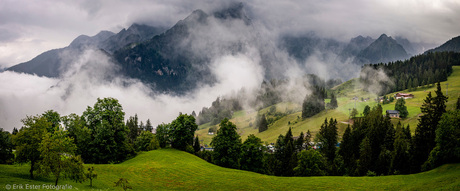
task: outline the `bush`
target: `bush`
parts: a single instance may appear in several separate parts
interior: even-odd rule
[[[366,176],[372,177],[377,175],[376,174],[376,173],[372,171],[368,170],[366,174]]]

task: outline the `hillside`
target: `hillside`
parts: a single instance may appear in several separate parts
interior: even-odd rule
[[[436,48],[427,51],[424,53],[433,52],[452,51],[456,52],[460,52],[460,36],[457,36],[446,42],[440,46]]]
[[[460,164],[445,165],[434,170],[418,174],[393,176],[373,177],[279,177],[264,175],[246,171],[223,168],[206,162],[195,156],[185,152],[169,149],[162,149],[139,154],[138,156],[120,164],[86,165],[95,167],[95,171],[98,175],[97,179],[93,180],[93,188],[89,187],[89,182],[77,183],[65,180],[60,180],[59,185],[71,185],[73,189],[84,190],[97,189],[112,190],[115,181],[122,177],[127,179],[134,190],[260,190],[335,190],[339,189],[350,190],[422,190],[442,189],[455,190],[460,189]],[[25,184],[34,185],[53,184],[53,180],[46,178],[41,178],[34,180],[28,180],[28,165],[0,165],[0,190],[4,190],[6,185],[21,184],[25,187]]]
[[[235,112],[231,121],[236,124],[238,131],[243,141],[249,134],[253,134],[260,138],[267,143],[274,143],[280,134],[285,134],[289,127],[292,127],[293,136],[297,136],[302,132],[310,131],[313,136],[318,132],[325,118],[335,118],[339,123],[339,138],[342,135],[347,125],[350,109],[355,108],[355,104],[360,116],[366,105],[372,107],[377,105],[376,99],[377,95],[371,94],[362,90],[358,79],[352,79],[333,88],[338,96],[338,108],[324,111],[310,118],[303,120],[301,118],[301,107],[300,103],[281,103],[276,105],[276,111],[283,113],[291,113],[282,117],[269,126],[267,131],[260,133],[255,126],[256,112],[241,111]],[[406,90],[400,92],[415,94],[415,98],[406,100],[406,104],[409,114],[408,118],[404,119],[391,119],[395,125],[400,121],[405,125],[409,124],[413,132],[418,122],[418,117],[421,112],[420,107],[428,92],[434,93],[436,86],[428,86],[426,87],[420,87],[415,91],[410,92]],[[447,103],[447,109],[453,109],[457,99],[460,95],[460,66],[453,66],[453,72],[446,82],[441,82],[441,86],[444,93],[446,92],[446,84],[449,83],[448,93],[449,99]],[[209,145],[214,135],[208,135],[208,131],[211,126],[208,124],[200,125],[198,131],[196,132],[203,144]],[[390,110],[394,110],[395,102],[383,105],[383,111]],[[259,111],[260,115],[269,113],[269,106]],[[387,94],[387,96],[393,96],[396,92]],[[358,97],[356,101],[352,98]]]

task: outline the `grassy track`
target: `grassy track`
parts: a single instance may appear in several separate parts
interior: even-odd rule
[[[460,190],[460,164],[445,165],[432,171],[411,175],[388,176],[378,177],[279,177],[263,175],[250,172],[219,167],[206,162],[191,154],[171,149],[162,149],[143,153],[132,159],[120,164],[94,165],[85,165],[95,167],[98,178],[93,181],[94,188],[88,187],[89,182],[77,183],[65,180],[59,182],[60,186],[67,184],[80,190],[122,190],[113,186],[115,181],[121,177],[127,178],[134,190],[288,190],[404,190],[432,190],[439,189]],[[36,185],[53,184],[53,180],[46,178],[41,178],[32,181],[28,179],[28,165],[0,165],[0,190],[6,190],[5,185],[22,184],[31,184]]]

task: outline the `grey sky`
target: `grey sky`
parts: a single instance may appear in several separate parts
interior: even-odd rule
[[[49,0],[32,1],[26,0],[1,0],[0,5],[0,67],[11,66],[31,59],[40,53],[47,50],[66,46],[80,34],[93,35],[102,30],[117,32],[135,22],[153,25],[171,26],[179,20],[184,18],[195,9],[202,9],[206,12],[219,7],[223,4],[228,4],[228,1],[192,0],[134,0],[130,1],[120,0],[87,0],[71,1]],[[358,0],[295,0],[289,1],[267,0],[253,0],[244,2],[252,19],[263,24],[275,33],[302,33],[310,31],[314,31],[321,35],[347,41],[351,38],[358,35],[368,35],[375,38],[384,33],[393,36],[403,36],[414,42],[423,42],[440,44],[460,34],[460,0],[392,0],[380,1]]]

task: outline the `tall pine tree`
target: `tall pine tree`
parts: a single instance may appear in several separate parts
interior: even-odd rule
[[[412,172],[418,172],[421,170],[421,166],[427,159],[431,150],[435,147],[435,143],[436,131],[439,121],[441,117],[446,111],[446,107],[447,97],[443,95],[439,81],[437,84],[436,97],[432,97],[431,92],[429,92],[421,108],[423,115],[420,117],[419,122],[415,130],[413,155],[411,169]]]

